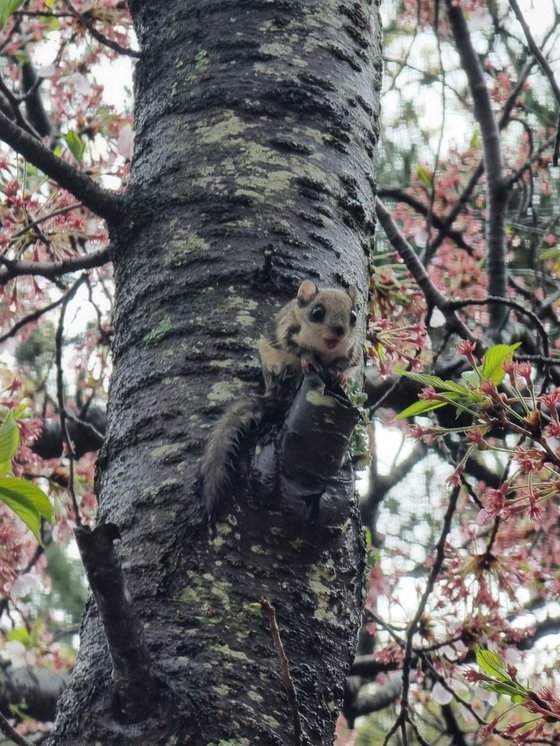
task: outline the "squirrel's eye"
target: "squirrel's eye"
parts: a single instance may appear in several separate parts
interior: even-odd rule
[[[352,310],[350,314],[350,326],[355,326],[355,325],[357,321],[357,315],[356,311]]]
[[[324,320],[325,316],[325,309],[323,305],[319,304],[312,309],[310,313],[310,318],[312,322],[320,323]]]

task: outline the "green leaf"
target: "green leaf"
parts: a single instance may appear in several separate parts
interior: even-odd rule
[[[476,660],[479,667],[488,675],[497,678],[502,682],[510,680],[510,678],[506,673],[505,661],[497,654],[492,651],[483,649],[477,646],[475,650]]]
[[[500,682],[484,682],[479,685],[489,691],[493,691],[498,694],[503,694],[514,698],[521,698],[522,702],[525,698],[521,693],[520,687],[514,683]]]
[[[22,722],[30,724],[36,722],[24,710],[26,704],[22,703],[18,705],[10,704],[9,707],[10,713],[16,718]]]
[[[19,433],[14,412],[11,410],[0,427],[0,473],[4,473],[10,469],[10,462],[18,447],[19,443]]]
[[[81,138],[75,130],[69,130],[65,136],[65,141],[72,154],[76,160],[80,163],[82,162],[85,149],[85,145]]]
[[[477,371],[473,370],[469,370],[462,373],[461,375],[461,379],[467,387],[477,388],[480,383],[480,377]]]
[[[434,400],[419,400],[411,405],[395,416],[395,420],[399,420],[433,411],[447,405],[448,401]]]
[[[36,510],[21,498],[21,495],[4,490],[0,488],[0,498],[26,525],[31,531],[37,540],[41,541],[40,532],[41,521],[39,515]]]
[[[53,511],[47,495],[36,485],[26,480],[12,477],[0,477],[0,498],[28,527],[40,542],[40,532],[41,516],[51,522],[53,521]]]
[[[31,640],[29,632],[25,627],[17,627],[6,632],[6,639],[9,641],[16,641],[28,646]]]
[[[521,344],[521,341],[512,345],[499,344],[492,347],[485,353],[482,366],[481,373],[482,380],[487,381],[492,381],[495,385],[499,385],[505,376],[505,372],[503,368],[503,363],[511,359],[514,352]]]
[[[7,489],[15,491],[32,505],[39,514],[50,522],[53,522],[53,510],[50,502],[45,492],[32,482],[24,479],[12,477],[4,477],[0,479],[0,490]]]
[[[400,369],[396,369],[395,372],[400,375],[402,375],[426,386],[432,386],[435,388],[442,388],[445,383],[445,381],[439,377],[431,374],[422,374]]]
[[[470,143],[470,147],[474,149],[478,148],[480,144],[481,140],[481,134],[479,129],[475,128],[471,137]]]
[[[4,26],[10,16],[22,5],[24,0],[0,0],[0,30]]]
[[[432,186],[432,174],[426,166],[421,164],[416,168],[416,173],[422,184],[430,189]]]
[[[411,405],[396,416],[397,420],[429,412],[449,404],[453,405],[454,403],[464,399],[468,402],[479,402],[480,396],[464,385],[448,380],[444,380],[437,376],[429,374],[419,374],[399,369],[396,372],[426,386],[430,386],[440,392],[443,392],[444,400],[431,400],[423,399]]]
[[[29,406],[27,401],[25,400],[21,402],[11,410],[14,414],[15,419],[18,420],[25,418],[28,413]]]
[[[402,370],[398,368],[395,372],[401,375],[403,375],[425,386],[431,386],[437,390],[457,393],[469,397],[471,396],[471,392],[469,389],[462,385],[453,381],[441,379],[440,377],[429,374],[420,374]]]

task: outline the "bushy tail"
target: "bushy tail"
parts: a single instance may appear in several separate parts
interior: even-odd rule
[[[265,415],[273,405],[269,398],[264,396],[240,400],[231,405],[213,428],[206,446],[201,462],[199,472],[201,493],[208,516],[212,519],[215,515],[220,505],[231,491],[234,468],[234,462],[240,445],[250,432],[259,425]]]

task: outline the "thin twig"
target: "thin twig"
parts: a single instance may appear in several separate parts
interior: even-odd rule
[[[81,517],[74,486],[74,462],[75,458],[73,445],[70,438],[67,427],[67,415],[65,403],[64,388],[64,379],[62,361],[62,355],[64,328],[64,319],[67,306],[70,301],[74,296],[79,288],[86,281],[86,275],[82,275],[74,284],[63,299],[62,305],[55,338],[55,362],[57,373],[57,396],[62,438],[67,448],[69,463],[69,489],[74,509],[76,523],[79,528],[81,525]]]
[[[540,355],[533,355],[515,354],[514,359],[518,361],[524,361],[543,365],[554,366],[560,366],[560,357],[556,358],[552,357],[547,357]]]
[[[434,222],[434,209],[436,198],[436,179],[444,138],[444,133],[446,129],[446,72],[443,63],[443,59],[441,43],[441,37],[437,30],[439,11],[439,0],[436,0],[435,7],[434,25],[436,32],[436,41],[439,65],[441,72],[441,104],[442,120],[437,147],[434,156],[434,165],[429,194],[429,199],[430,203],[427,218],[426,232],[427,236],[426,245],[423,254],[427,259],[430,255],[431,251],[430,249],[432,229]]]
[[[479,346],[480,342],[476,340],[468,328],[459,318],[450,307],[450,303],[446,296],[433,284],[421,262],[410,245],[399,230],[389,212],[378,198],[376,200],[376,210],[379,221],[383,227],[389,241],[404,262],[407,268],[422,291],[430,308],[436,307],[442,312],[450,329],[464,339],[470,340]]]
[[[439,231],[438,235],[431,245],[430,249],[432,254],[436,252],[439,247],[443,242],[446,236],[450,235],[450,228],[458,216],[466,206],[475,188],[484,172],[484,165],[481,160],[475,168],[461,194],[448,214],[443,220],[443,224]]]
[[[416,212],[427,218],[430,212],[430,220],[433,226],[439,231],[445,231],[447,236],[460,248],[464,249],[470,256],[474,255],[474,248],[469,244],[465,240],[462,232],[456,229],[452,229],[447,225],[447,221],[443,219],[435,213],[417,198],[401,189],[380,187],[377,192],[378,197],[390,199],[407,204]]]
[[[539,160],[543,152],[544,152],[553,144],[553,138],[547,138],[539,147],[539,148],[527,158],[523,164],[522,164],[506,178],[506,184],[509,189],[521,179],[526,171],[530,171],[532,165]]]
[[[105,438],[105,434],[98,430],[93,423],[91,423],[81,417],[75,416],[69,412],[66,412],[66,418],[70,421],[77,425],[84,430],[90,435],[102,442],[103,442]]]
[[[38,319],[46,313],[52,310],[58,306],[64,301],[65,295],[62,295],[60,298],[44,307],[36,310],[25,316],[12,326],[10,330],[4,334],[0,336],[0,344],[12,337],[22,328],[28,324]]]
[[[69,164],[56,155],[40,141],[12,122],[5,114],[0,111],[0,138],[28,161],[72,194],[94,213],[109,221],[117,220],[120,215],[122,199],[120,195],[105,189],[100,186],[82,171]]]
[[[64,4],[67,6],[71,13],[89,32],[93,37],[103,45],[121,54],[132,57],[137,58],[141,56],[139,51],[124,47],[117,42],[110,39],[97,30],[90,20],[83,14],[73,7],[69,0],[63,0]]]
[[[78,271],[102,266],[110,261],[110,247],[108,245],[102,249],[84,255],[80,255],[59,261],[47,262],[31,262],[11,260],[0,255],[0,264],[4,265],[5,269],[0,271],[0,285],[4,285],[12,279],[19,276],[38,275],[52,280],[60,276]]]
[[[414,654],[413,639],[421,618],[424,613],[428,600],[434,589],[435,583],[444,563],[445,555],[445,547],[450,530],[453,517],[455,513],[460,492],[460,487],[456,486],[451,492],[439,539],[436,545],[436,555],[427,580],[425,588],[415,613],[407,629],[403,661],[403,681],[401,699],[401,709],[397,720],[383,743],[388,744],[388,738],[400,728],[403,735],[404,742],[406,742],[406,723],[412,723],[409,711],[409,702],[410,676]]]
[[[14,743],[18,746],[33,746],[33,743],[27,739],[17,732],[2,713],[0,713],[0,730]]]
[[[458,216],[466,206],[474,189],[479,181],[484,171],[484,165],[482,160],[476,167],[463,191],[443,222],[442,228],[438,228],[439,232],[437,238],[432,242],[431,250],[434,254],[448,234],[454,240],[450,232],[451,227]],[[526,64],[521,72],[517,81],[502,109],[498,125],[500,131],[506,127],[509,121],[510,114],[515,104],[534,63],[531,58]]]
[[[531,53],[548,79],[558,107],[560,107],[560,88],[556,80],[552,69],[536,42],[516,0],[509,0],[509,3],[513,10],[522,28]]]
[[[376,411],[383,406],[384,402],[388,400],[394,393],[399,386],[402,378],[398,377],[389,387],[372,405],[368,407],[368,415],[371,421],[373,420],[373,416]]]
[[[289,665],[282,642],[276,618],[275,608],[266,598],[262,597],[260,603],[267,616],[273,642],[280,664],[282,679],[291,705],[295,739],[296,746],[300,746],[303,742],[302,729],[296,690],[289,669]]]
[[[457,310],[470,305],[481,306],[495,304],[500,304],[512,308],[521,314],[528,316],[535,326],[541,338],[544,358],[548,358],[550,349],[548,335],[543,325],[538,317],[534,312],[515,301],[510,299],[501,297],[488,296],[480,299],[463,299],[455,301],[449,301],[448,305],[452,310]]]
[[[10,105],[12,111],[14,115],[14,119],[18,126],[19,126],[32,136],[39,140],[42,138],[39,134],[23,115],[19,107],[20,102],[18,99],[9,88],[0,76],[0,91],[6,98]]]
[[[81,207],[82,206],[81,202],[75,202],[60,208],[59,208],[47,214],[37,218],[24,226],[24,227],[12,235],[12,239],[21,237],[29,230],[52,218],[56,217]]]

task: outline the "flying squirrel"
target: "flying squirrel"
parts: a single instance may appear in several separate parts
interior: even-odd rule
[[[330,386],[344,385],[354,373],[361,354],[361,346],[357,338],[356,323],[358,318],[356,309],[357,289],[353,285],[345,291],[331,288],[320,289],[312,280],[303,280],[296,297],[283,306],[259,339],[258,345],[265,385],[265,394],[237,401],[228,408],[212,430],[201,461],[199,473],[201,493],[207,513],[211,519],[230,490],[235,456],[242,439],[268,415],[272,415],[289,405],[306,374],[316,371],[324,377]]]

